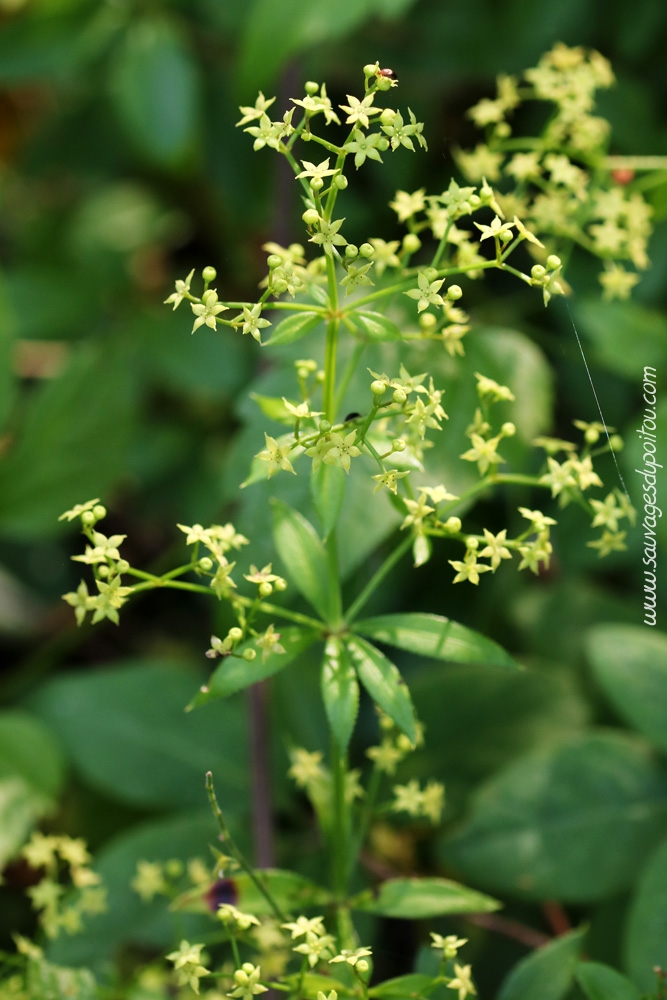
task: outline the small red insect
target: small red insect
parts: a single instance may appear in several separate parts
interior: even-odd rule
[[[392,69],[388,68],[384,68],[379,70],[379,75],[383,76],[391,80],[397,81],[397,77],[395,73]]]

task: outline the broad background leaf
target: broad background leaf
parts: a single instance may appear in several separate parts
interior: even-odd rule
[[[537,950],[516,965],[505,980],[497,996],[497,1000],[563,1000],[567,996],[572,983],[575,966],[581,949],[585,930],[576,930],[556,939],[551,943]]]
[[[125,661],[93,672],[64,675],[45,685],[31,700],[32,708],[52,726],[68,751],[72,764],[87,783],[116,799],[145,808],[180,808],[202,806],[206,801],[204,775],[212,770],[221,804],[237,806],[247,793],[245,762],[245,716],[233,701],[222,701],[189,715],[184,710],[202,676],[193,670],[185,670],[166,662]]]
[[[443,856],[463,878],[490,890],[535,899],[552,898],[574,903],[603,899],[630,886],[641,869],[645,856],[667,832],[667,773],[656,765],[642,740],[618,732],[600,731],[576,737],[562,746],[522,758],[483,785],[475,795],[470,820],[443,844]]]
[[[667,969],[667,841],[664,841],[648,862],[641,874],[630,910],[627,925],[625,948],[625,961],[628,972],[641,989],[648,991],[655,988],[655,976],[651,970],[657,965]]]
[[[637,728],[663,751],[667,753],[667,635],[645,627],[608,624],[598,626],[589,631],[586,640],[588,658],[598,681],[622,718]]]
[[[409,879],[390,879],[382,883],[377,891],[367,891],[352,899],[349,905],[354,909],[400,919],[424,919],[448,914],[474,912],[491,912],[500,908],[501,904],[490,897],[452,881],[438,878],[413,878]]]

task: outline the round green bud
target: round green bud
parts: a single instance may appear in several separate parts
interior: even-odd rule
[[[429,312],[423,312],[419,317],[419,324],[424,330],[431,329],[437,324],[437,320],[434,314]]]
[[[393,109],[387,108],[382,111],[380,118],[381,125],[391,125],[394,121],[396,117],[396,113]]]
[[[318,223],[319,219],[319,214],[316,210],[311,208],[306,210],[302,215],[302,220],[309,226],[314,226]]]
[[[364,77],[369,78],[376,75],[377,69],[377,63],[375,64],[366,64],[363,68]]]
[[[211,266],[208,266],[203,269],[202,274],[203,280],[208,283],[215,280],[217,276],[217,272],[215,268]]]
[[[350,259],[353,259],[357,257],[359,252],[359,248],[355,245],[351,244],[347,244],[345,248],[345,256]]]
[[[487,200],[493,198],[493,189],[485,179],[480,190],[480,194],[483,200]]]
[[[462,290],[460,286],[456,284],[450,286],[447,290],[447,299],[451,301],[456,301],[460,299],[463,294]]]
[[[263,597],[268,597],[273,591],[273,585],[269,582],[263,582],[258,586],[259,594]]]
[[[301,140],[307,142],[311,141],[312,137],[312,135],[309,131],[305,131],[300,136]]]
[[[594,427],[590,427],[585,430],[584,435],[585,441],[589,444],[595,444],[598,440],[600,436],[600,432]]]
[[[402,243],[402,247],[405,252],[411,254],[420,249],[421,245],[421,241],[417,235],[413,233],[409,233],[404,236]]]
[[[318,83],[311,81],[307,81],[305,85],[305,91],[307,95],[311,96],[315,95],[318,91],[319,87]]]
[[[319,422],[319,430],[322,434],[326,434],[330,432],[332,427],[330,421],[324,419]]]
[[[348,179],[343,173],[339,173],[334,176],[333,183],[339,190],[343,190],[347,188],[348,184]]]
[[[371,258],[374,253],[374,248],[370,243],[366,242],[359,247],[359,252],[362,257],[367,258]]]
[[[312,177],[309,182],[311,190],[315,191],[319,191],[323,188],[324,184],[323,178],[319,177]]]
[[[297,375],[298,379],[303,380],[307,379],[310,373],[309,369],[303,366],[299,366],[301,367],[297,367]]]
[[[286,275],[292,275],[294,268],[294,266],[291,260],[284,260],[282,267],[283,273]]]
[[[397,452],[402,452],[406,449],[406,444],[405,440],[401,438],[398,438],[391,441],[392,451]]]
[[[204,305],[207,306],[211,303],[215,303],[217,299],[217,294],[215,290],[209,289],[204,292],[201,300]]]
[[[469,197],[468,201],[472,208],[474,209],[478,208],[481,204],[481,198],[477,194],[473,194]]]
[[[211,558],[207,557],[203,557],[198,560],[198,567],[204,571],[210,571],[213,567],[213,562]]]
[[[183,863],[178,859],[170,859],[165,864],[165,871],[168,876],[172,878],[179,878],[183,871]]]
[[[462,525],[461,519],[456,516],[450,516],[445,523],[445,526],[448,531],[452,533],[456,533],[460,532]]]
[[[399,387],[394,390],[392,397],[394,402],[398,404],[402,404],[406,402],[408,397],[404,389]]]
[[[501,233],[500,237],[502,244],[506,244],[513,239],[513,234],[509,231],[505,231]]]
[[[546,270],[543,265],[535,264],[531,269],[531,278],[536,281],[539,281],[544,278],[546,274]]]
[[[107,516],[107,511],[103,505],[99,504],[93,508],[93,513],[95,516],[96,520],[100,520]]]
[[[97,520],[93,511],[88,509],[81,514],[81,521],[83,525],[89,526],[95,524]]]
[[[562,263],[561,259],[557,255],[553,254],[548,256],[546,261],[547,267],[552,270],[555,270],[561,267]]]
[[[109,566],[106,564],[100,564],[97,571],[99,577],[105,578],[109,576],[110,570]]]
[[[298,243],[291,243],[288,248],[290,254],[295,257],[303,257],[304,249],[302,245]]]
[[[358,959],[355,965],[355,969],[360,972],[367,972],[369,968],[369,964],[367,960],[363,959]]]
[[[501,430],[501,434],[506,437],[511,437],[515,435],[516,431],[516,427],[514,423],[509,421],[502,424]]]
[[[275,294],[280,295],[287,291],[288,287],[288,283],[284,279],[280,278],[273,281],[271,287],[271,291]]]
[[[438,272],[436,268],[430,267],[423,268],[423,272],[428,281],[432,281],[437,278]]]
[[[459,203],[458,210],[458,215],[463,215],[468,214],[472,212],[472,205],[470,200],[464,200]]]
[[[391,78],[384,76],[380,75],[377,79],[377,89],[380,91],[387,91],[392,88],[393,83]]]
[[[127,573],[130,568],[130,564],[126,559],[122,559],[117,562],[116,567],[119,574]]]
[[[383,381],[379,380],[374,380],[371,384],[370,389],[373,394],[379,396],[383,395],[386,389],[386,385]]]
[[[380,137],[377,143],[377,149],[380,151],[386,151],[389,147],[389,142],[388,138],[384,137]]]
[[[274,582],[274,587],[276,591],[281,592],[285,591],[287,588],[287,582],[285,579],[278,577]]]
[[[500,138],[507,138],[511,133],[511,129],[510,125],[506,122],[501,122],[497,124],[495,131],[496,136]]]
[[[276,254],[270,254],[267,259],[267,266],[272,270],[280,266],[282,262],[282,258]]]
[[[469,550],[477,550],[479,546],[479,539],[471,536],[468,536],[466,540],[466,545]]]
[[[252,648],[247,648],[243,651],[242,656],[245,661],[251,662],[256,658],[257,654],[256,650]]]
[[[227,636],[235,642],[239,641],[243,637],[243,632],[241,628],[237,626],[230,628]]]
[[[619,435],[611,435],[610,440],[611,446],[614,452],[620,452],[624,447],[624,442],[623,438]]]
[[[324,370],[321,369],[316,372],[315,376],[316,382],[321,383],[323,383],[325,378],[325,374]]]

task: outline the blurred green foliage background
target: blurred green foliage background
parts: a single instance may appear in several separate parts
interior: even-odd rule
[[[113,909],[85,935],[61,945],[61,960],[101,963],[130,939],[147,949],[168,942],[168,920],[157,904],[149,918],[127,887],[136,858],[196,854],[211,835],[201,775],[214,762],[232,818],[243,830],[248,776],[243,700],[233,700],[184,718],[180,711],[205,674],[204,647],[221,623],[208,603],[159,593],[128,607],[120,627],[77,628],[60,595],[80,580],[69,559],[79,542],[56,518],[65,508],[98,495],[110,509],[109,530],[128,534],[127,556],[135,566],[161,567],[182,544],[173,524],[231,519],[272,557],[263,506],[270,492],[308,490],[291,482],[237,492],[267,420],[247,401],[248,390],[288,394],[289,370],[274,369],[250,339],[202,328],[190,339],[188,317],[161,306],[176,276],[213,263],[226,299],[253,299],[264,270],[263,242],[302,240],[295,187],[268,150],[254,155],[248,137],[235,127],[238,103],[253,104],[258,89],[277,95],[281,113],[306,80],[325,81],[334,104],[361,90],[361,66],[377,59],[401,80],[396,102],[424,121],[430,152],[369,165],[345,194],[351,237],[395,236],[387,204],[397,188],[442,191],[455,173],[451,150],[477,141],[464,110],[493,91],[495,73],[521,72],[556,42],[596,47],[612,62],[618,84],[599,101],[613,128],[612,154],[667,154],[667,8],[662,0],[465,0],[179,0],[0,0],[0,657],[0,778],[18,771],[25,787],[9,794],[0,864],[10,860],[27,829],[40,817],[103,850],[101,867],[115,888]],[[539,578],[503,571],[476,587],[452,587],[439,557],[415,575],[408,566],[386,585],[380,606],[443,613],[498,639],[532,669],[523,676],[498,678],[487,670],[402,662],[427,728],[427,748],[405,771],[442,778],[448,785],[447,839],[433,843],[406,830],[403,856],[395,843],[388,863],[451,873],[508,900],[508,914],[540,930],[553,931],[544,899],[570,906],[570,920],[591,919],[590,953],[601,960],[627,965],[646,989],[648,963],[667,962],[667,857],[656,855],[650,875],[641,872],[648,853],[667,835],[667,776],[633,726],[665,751],[658,727],[627,711],[627,688],[615,699],[605,671],[655,671],[667,719],[667,638],[642,627],[641,532],[603,563],[586,547],[580,519],[570,509],[560,513],[553,567]],[[474,323],[462,362],[431,358],[450,394],[445,399],[453,428],[466,426],[472,413],[472,372],[479,370],[512,386],[520,400],[524,442],[540,431],[571,438],[571,420],[599,417],[564,303],[556,300],[546,312],[533,291],[492,280],[463,288]],[[656,213],[651,265],[629,303],[601,303],[594,269],[576,256],[570,265],[571,304],[606,420],[627,437],[620,468],[637,503],[642,367],[655,365],[664,395],[667,354],[667,182],[646,192]],[[315,750],[322,731],[316,679],[304,660],[300,685],[275,680],[272,702],[275,732],[290,726],[293,740]],[[303,807],[286,788],[284,746],[275,738],[275,805],[279,812],[278,859],[283,866],[303,855],[315,875],[319,864]],[[468,925],[482,986],[491,991],[525,946]],[[397,524],[388,508],[343,554],[351,580]],[[7,869],[0,930],[30,930],[21,865]],[[605,773],[609,810],[562,836],[540,826],[557,813],[583,816]],[[474,515],[480,525],[500,528],[520,503],[539,504],[519,489],[480,504]],[[518,820],[508,829],[493,813],[493,800],[502,802]],[[667,457],[667,400],[661,399],[658,433]],[[521,852],[526,830],[538,837],[537,860]],[[664,629],[667,557],[662,556],[659,578]],[[453,436],[439,460],[445,464],[463,449]],[[492,781],[463,827],[476,788]],[[629,627],[617,635],[595,628],[609,622]],[[661,519],[659,542],[666,553],[667,518]],[[591,759],[590,786],[576,781]],[[606,486],[616,485],[614,466],[606,464]],[[613,856],[597,863],[605,841]]]

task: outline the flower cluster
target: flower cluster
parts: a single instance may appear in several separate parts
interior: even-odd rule
[[[68,934],[76,934],[83,929],[83,917],[105,912],[106,906],[106,890],[101,884],[101,877],[90,867],[91,857],[83,840],[60,835],[45,835],[36,831],[22,849],[21,855],[33,869],[45,872],[38,883],[30,887],[27,892],[33,906],[39,913],[40,923],[48,938],[56,938],[62,929]],[[61,877],[66,872],[70,885],[64,884]]]

